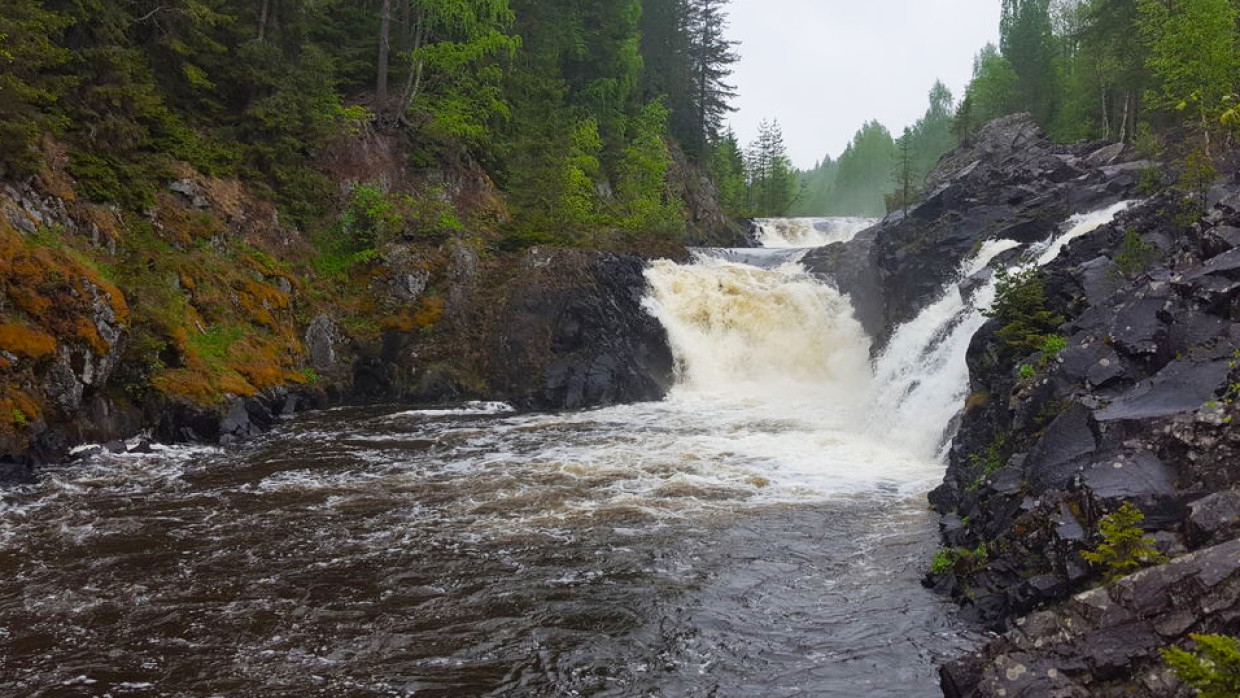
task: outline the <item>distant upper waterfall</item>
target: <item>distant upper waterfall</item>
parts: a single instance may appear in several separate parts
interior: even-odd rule
[[[755,219],[754,223],[757,233],[757,242],[766,248],[804,248],[819,247],[838,242],[845,242],[852,239],[860,232],[871,227],[877,223],[878,219],[851,217],[839,218],[801,218]]]

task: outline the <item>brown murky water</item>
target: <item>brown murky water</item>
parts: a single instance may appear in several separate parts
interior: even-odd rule
[[[879,474],[858,475],[854,464],[817,480],[782,454],[834,441],[803,422],[662,404],[574,414],[516,416],[478,405],[456,413],[343,410],[305,417],[242,450],[178,449],[147,456],[107,456],[46,472],[41,483],[0,493],[0,694],[7,696],[866,696],[939,696],[934,664],[973,641],[942,601],[920,588],[917,578],[935,548],[934,524],[921,495],[928,481],[904,482]]]

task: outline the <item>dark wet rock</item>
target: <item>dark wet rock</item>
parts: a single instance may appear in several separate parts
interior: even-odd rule
[[[1184,359],[1170,364],[1156,375],[1138,384],[1104,409],[1097,411],[1095,415],[1099,422],[1109,422],[1122,420],[1143,420],[1196,411],[1213,398],[1214,394],[1225,381],[1230,370],[1228,361]]]
[[[1185,524],[1185,535],[1190,545],[1198,547],[1220,543],[1240,536],[1240,490],[1231,489],[1212,494],[1192,502],[1189,506],[1189,514]]]
[[[893,214],[852,241],[811,251],[803,261],[813,273],[828,279],[853,299],[856,315],[880,350],[895,327],[909,320],[940,295],[944,284],[958,276],[962,264],[976,253],[985,240],[1009,238],[1026,244],[1047,239],[1074,213],[1092,211],[1135,196],[1137,164],[1093,165],[1072,148],[1053,144],[1029,115],[1015,115],[989,124],[973,140],[945,157],[927,179],[927,194],[921,202],[904,213]],[[1083,184],[1081,178],[1088,175],[1090,184]]]
[[[1177,472],[1149,451],[1140,451],[1100,456],[1081,476],[1081,485],[1087,492],[1096,511],[1115,511],[1125,502],[1136,502],[1146,515],[1147,522],[1152,526],[1173,526],[1182,518],[1184,493],[1177,488]]]
[[[1080,594],[1058,609],[1037,613],[1019,622],[1018,626],[978,654],[945,665],[940,676],[946,698],[1009,698],[1017,696],[1104,696],[1148,698],[1188,695],[1161,661],[1160,649],[1187,644],[1190,633],[1236,633],[1240,628],[1240,541],[1233,540],[1137,573],[1106,587]]]
[[[533,251],[526,257],[526,272],[509,287],[508,302],[499,317],[489,358],[488,380],[504,398],[524,407],[543,409],[571,409],[661,399],[672,384],[673,361],[664,328],[643,306],[646,261],[634,256],[567,251]]]
[[[133,454],[150,454],[154,452],[151,442],[147,440],[142,440],[133,446],[127,449],[127,452]]]
[[[1065,487],[1090,461],[1097,448],[1097,443],[1092,416],[1087,408],[1077,405],[1058,417],[1048,426],[1045,434],[1031,453],[1026,465],[1027,476],[1036,491]]]

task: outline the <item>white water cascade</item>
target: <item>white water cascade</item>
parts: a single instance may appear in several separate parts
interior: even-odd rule
[[[828,445],[816,455],[824,470],[834,470],[833,460],[841,458],[847,467],[886,468],[881,458],[857,455],[866,448],[881,451],[903,471],[913,463],[937,464],[945,456],[949,428],[963,406],[968,386],[967,349],[996,293],[994,274],[980,277],[1000,255],[1021,245],[1008,239],[985,242],[938,298],[911,321],[896,330],[880,357],[869,361],[870,342],[854,318],[850,300],[794,262],[780,256],[780,265],[765,269],[712,256],[701,256],[695,264],[656,263],[647,273],[650,288],[647,305],[666,327],[678,365],[678,382],[669,401],[719,406],[736,405],[769,419],[794,416],[817,433],[819,443]],[[1069,242],[1107,224],[1132,203],[1125,202],[1067,220],[1059,233],[1029,249],[1014,264],[1049,264]],[[805,239],[782,231],[766,254],[776,256],[790,239]],[[767,221],[765,231],[805,230],[797,220],[784,226]],[[874,474],[895,480],[894,471]],[[862,228],[854,226],[844,239],[849,239]]]
[[[821,247],[829,244],[851,240],[858,233],[875,225],[879,219],[855,217],[844,217],[840,218],[798,218],[776,219],[757,219],[753,222],[757,230],[758,242],[767,249]]]

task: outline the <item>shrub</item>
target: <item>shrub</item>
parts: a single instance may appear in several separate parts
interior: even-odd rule
[[[1054,341],[1055,331],[1064,321],[1062,317],[1054,314],[1046,307],[1045,281],[1037,269],[1024,269],[1019,271],[1000,270],[997,274],[996,298],[987,316],[998,320],[1002,325],[996,333],[1010,352],[1025,355],[1044,350],[1047,344]]]
[[[1144,535],[1142,526],[1146,516],[1130,502],[1126,502],[1115,512],[1101,519],[1100,530],[1103,541],[1092,551],[1084,551],[1081,556],[1089,562],[1105,569],[1108,581],[1114,581],[1147,565],[1165,562],[1167,558],[1154,548],[1154,539]]]
[[[1018,370],[1018,375],[1021,380],[1031,380],[1036,374],[1036,370],[1034,366],[1030,364],[1022,364]]]
[[[976,549],[962,548],[948,548],[937,551],[930,568],[930,574],[935,575],[940,575],[948,573],[963,575],[975,572],[983,568],[988,560],[989,556],[986,546],[983,542]]]
[[[1133,230],[1129,229],[1126,233],[1125,238],[1114,260],[1120,272],[1128,276],[1134,276],[1147,270],[1159,256],[1159,251],[1155,246],[1145,241]]]
[[[1197,691],[1200,698],[1233,698],[1240,695],[1240,641],[1234,638],[1218,635],[1201,635],[1195,634],[1190,636],[1199,648],[1199,654],[1175,648],[1161,651],[1164,661],[1174,670],[1181,680]]]

